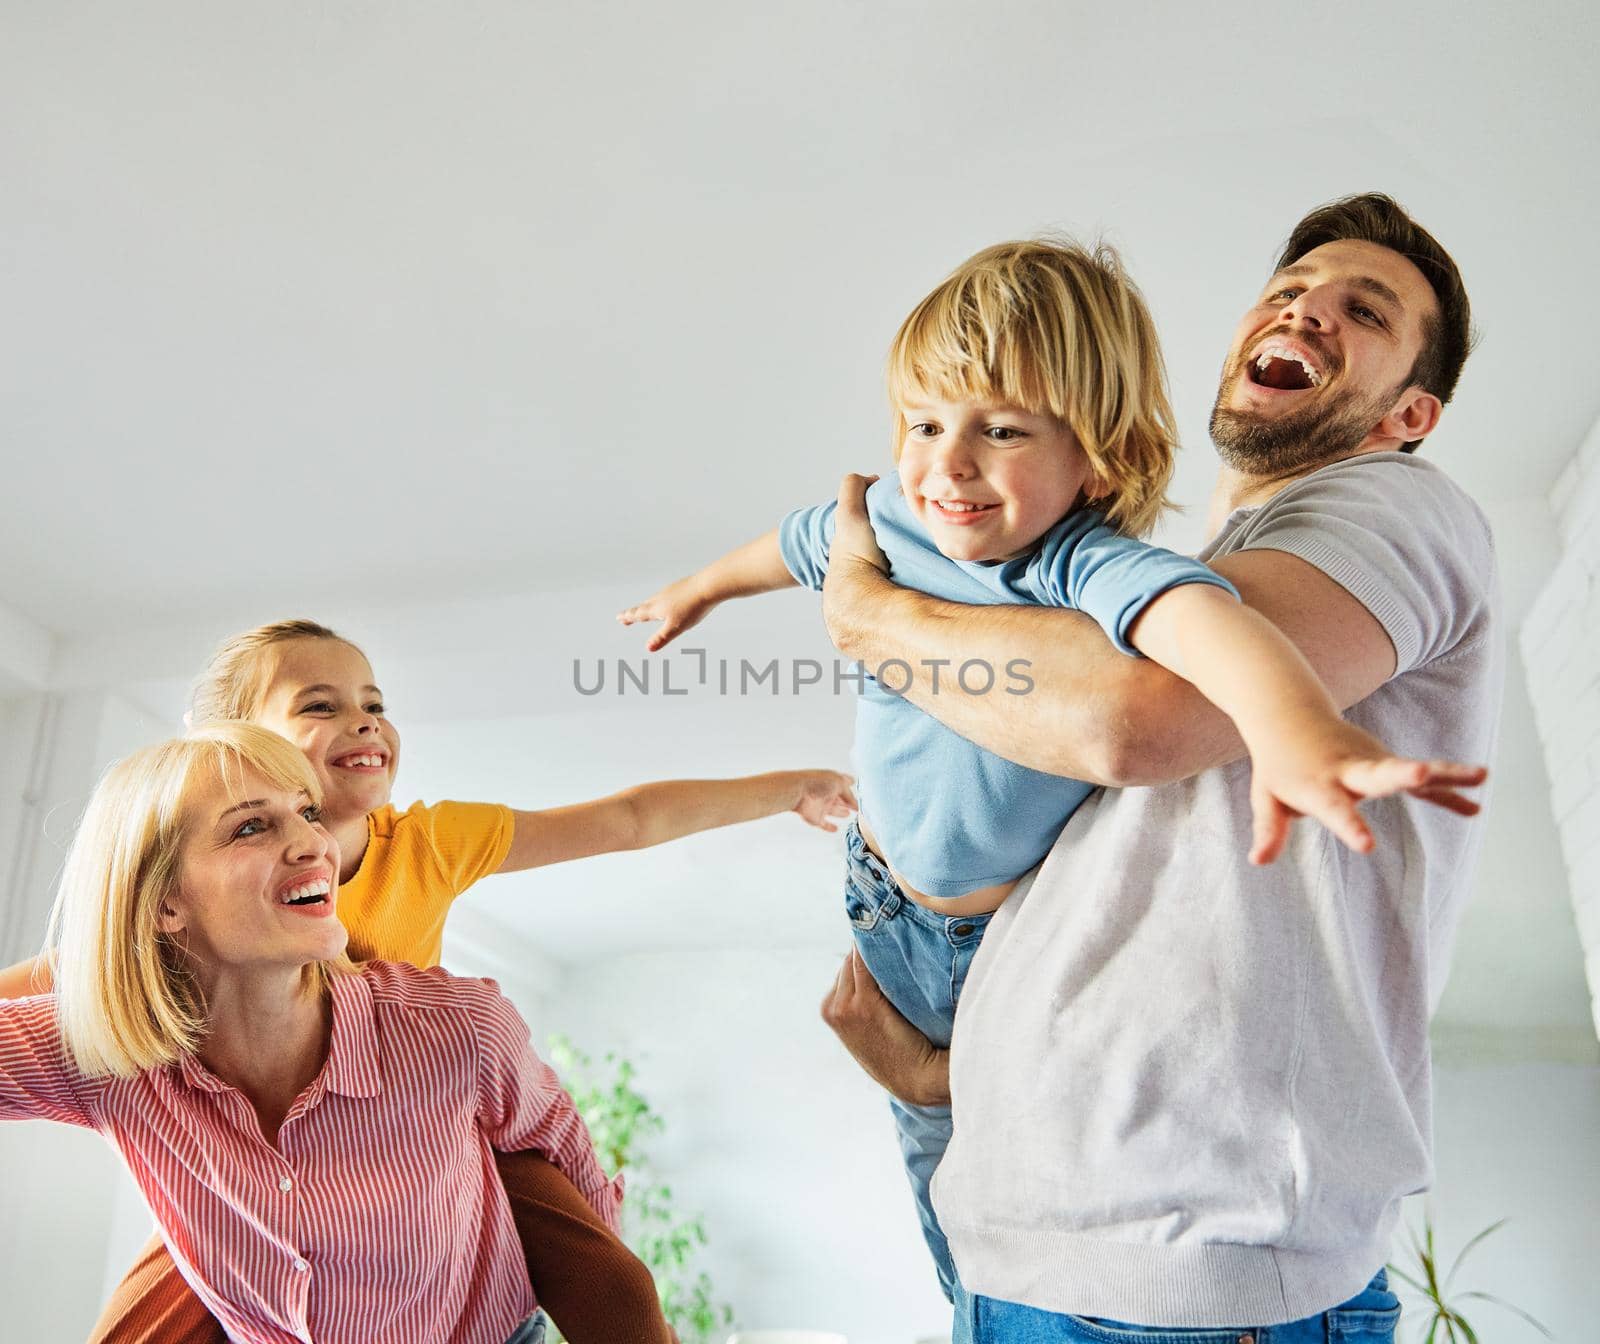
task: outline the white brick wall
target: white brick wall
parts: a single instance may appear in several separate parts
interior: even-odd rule
[[[1558,828],[1594,1006],[1596,1027],[1600,1033],[1600,424],[1599,420],[1556,481],[1550,499],[1561,541],[1561,558],[1530,611],[1521,631],[1521,647],[1531,696],[1550,779],[1552,808]]]

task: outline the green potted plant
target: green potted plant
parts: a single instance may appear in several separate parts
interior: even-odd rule
[[[714,1332],[733,1323],[732,1307],[716,1299],[708,1272],[696,1265],[697,1254],[708,1242],[701,1216],[686,1216],[677,1210],[671,1188],[653,1177],[645,1141],[662,1131],[666,1123],[634,1085],[636,1070],[631,1061],[608,1052],[604,1057],[604,1073],[597,1075],[592,1059],[560,1034],[550,1039],[549,1058],[559,1072],[592,1135],[602,1163],[610,1173],[628,1172],[628,1188],[623,1211],[623,1238],[652,1272],[665,1316],[683,1344],[708,1344]]]
[[[1424,1315],[1419,1331],[1426,1330],[1422,1344],[1480,1344],[1479,1336],[1463,1315],[1458,1303],[1470,1300],[1479,1300],[1495,1304],[1521,1317],[1547,1338],[1552,1338],[1547,1328],[1527,1312],[1493,1295],[1479,1291],[1462,1292],[1447,1300],[1454,1277],[1469,1252],[1509,1220],[1502,1219],[1483,1229],[1466,1243],[1442,1278],[1439,1274],[1431,1212],[1426,1212],[1421,1236],[1407,1224],[1410,1257],[1405,1266],[1390,1264],[1388,1268],[1391,1274],[1422,1296]]]

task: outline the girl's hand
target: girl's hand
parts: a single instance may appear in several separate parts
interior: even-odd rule
[[[794,772],[798,795],[791,809],[808,823],[830,833],[839,829],[830,819],[845,817],[859,809],[852,790],[853,778],[849,775],[827,770],[806,770]]]
[[[1329,713],[1317,711],[1298,716],[1258,742],[1247,741],[1252,755],[1251,801],[1255,827],[1249,862],[1260,865],[1271,863],[1281,852],[1293,818],[1309,815],[1329,828],[1343,843],[1358,853],[1370,853],[1376,841],[1355,807],[1357,800],[1403,792],[1466,817],[1477,814],[1480,805],[1457,791],[1482,784],[1488,775],[1486,767],[1397,757],[1377,738]]]
[[[652,635],[646,646],[648,652],[658,651],[679,635],[697,625],[718,603],[707,596],[696,575],[672,583],[641,603],[619,612],[616,619],[624,626],[650,621],[662,621],[661,628]]]

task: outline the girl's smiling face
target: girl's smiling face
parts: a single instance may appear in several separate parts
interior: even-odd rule
[[[324,788],[323,811],[331,824],[365,814],[388,803],[398,763],[399,735],[385,715],[383,699],[366,658],[352,646],[338,639],[305,638],[287,641],[276,648],[277,662],[261,696],[254,722],[287,738],[302,750],[318,774]]]

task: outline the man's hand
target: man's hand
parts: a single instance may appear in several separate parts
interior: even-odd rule
[[[849,654],[849,633],[860,622],[859,601],[874,585],[884,583],[889,572],[889,563],[878,543],[866,508],[865,493],[877,477],[852,474],[844,476],[839,492],[834,535],[822,591],[823,617],[833,642],[840,651]]]
[[[937,1048],[902,1016],[886,998],[855,950],[851,949],[820,1009],[824,1021],[836,1034],[866,1073],[899,1100],[910,1105],[938,1106],[950,1104],[949,1051]]]
[[[1313,816],[1355,852],[1368,853],[1375,847],[1374,837],[1355,807],[1360,799],[1405,792],[1422,801],[1468,817],[1477,814],[1480,805],[1458,791],[1484,783],[1487,768],[1450,762],[1413,760],[1395,756],[1380,740],[1335,716],[1330,711],[1298,715],[1258,744],[1245,734],[1252,756],[1251,798],[1255,832],[1249,858],[1252,864],[1270,864],[1281,852],[1294,817]]]

